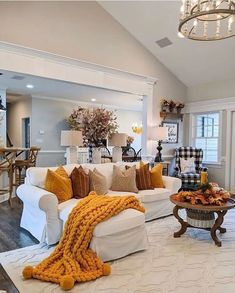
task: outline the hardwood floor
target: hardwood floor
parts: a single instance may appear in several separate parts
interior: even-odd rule
[[[13,198],[13,202],[12,209],[9,205],[8,202],[0,203],[0,252],[8,251],[11,250],[32,245],[39,243],[33,236],[25,230],[20,227],[20,219],[22,211],[22,205],[17,198]]]

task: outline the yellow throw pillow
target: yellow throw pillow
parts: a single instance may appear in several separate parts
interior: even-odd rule
[[[48,169],[45,182],[45,189],[50,192],[54,193],[57,196],[59,203],[63,202],[67,200],[71,199],[73,194],[72,189],[71,181],[65,170],[61,165],[56,171],[51,171],[53,170]]]
[[[151,185],[155,188],[165,188],[165,187],[162,176],[163,166],[161,163],[157,163],[159,164],[155,164],[157,165],[153,167],[150,171]]]

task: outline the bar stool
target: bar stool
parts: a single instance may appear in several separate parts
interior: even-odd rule
[[[1,189],[0,190],[0,195],[2,195],[8,193],[9,193],[9,196],[8,201],[10,206],[12,207],[12,201],[13,183],[13,166],[16,155],[16,153],[15,151],[7,152],[7,150],[3,148],[1,148],[0,151],[0,158],[1,156],[0,165],[0,175],[2,175],[5,173],[7,173],[8,177],[8,187]],[[4,179],[3,177],[2,184],[5,184]]]
[[[15,160],[13,167],[15,175],[15,183],[12,185],[17,186],[18,186],[23,183],[23,179],[24,179],[22,172],[23,171],[27,172],[25,171],[30,167],[35,167],[38,154],[38,153],[40,150],[40,148],[38,147],[32,146],[34,147],[30,147],[29,151],[27,153],[27,159],[23,160]]]

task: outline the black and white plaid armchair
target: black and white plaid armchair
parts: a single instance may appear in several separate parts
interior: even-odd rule
[[[203,149],[198,149],[194,147],[181,147],[175,150],[175,176],[182,180],[182,189],[191,189],[195,188],[199,183],[200,185],[200,175],[201,171],[207,171],[207,168],[202,166],[203,153]],[[182,173],[181,171],[180,162],[180,158],[182,158],[186,160],[193,157],[195,158],[194,164],[195,162],[195,168],[196,172],[194,173]]]

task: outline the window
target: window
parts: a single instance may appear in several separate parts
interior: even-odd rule
[[[216,112],[212,113],[205,113],[195,114],[194,121],[194,135],[193,133],[195,147],[203,149],[203,160],[204,162],[213,163],[217,163],[219,160],[219,132],[220,116],[219,112]]]

